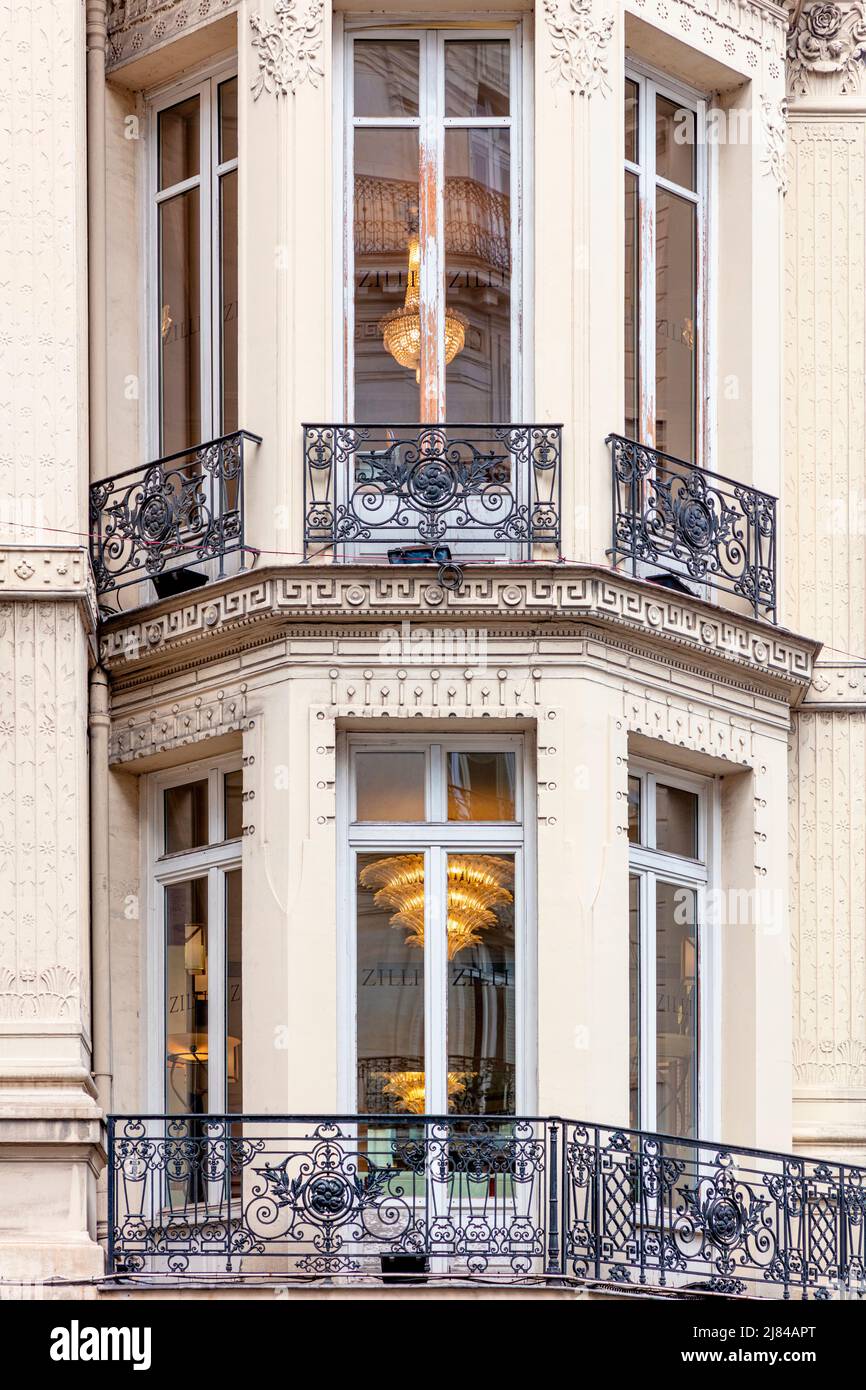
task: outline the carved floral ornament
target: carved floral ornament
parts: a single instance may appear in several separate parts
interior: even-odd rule
[[[841,5],[818,0],[814,3],[806,4],[796,15],[789,34],[787,52],[792,90],[800,94],[808,93],[814,76],[839,78],[839,90],[842,94],[858,90],[862,79],[862,64],[866,50],[866,19],[861,2]]]
[[[596,17],[593,0],[544,0],[544,9],[553,49],[549,68],[556,81],[563,83],[571,93],[589,97],[596,90],[605,95],[611,91],[609,76],[609,51],[613,30],[613,15],[607,12]]]
[[[324,0],[274,0],[272,22],[268,21],[259,13],[250,14],[250,27],[253,32],[252,45],[258,59],[258,74],[251,88],[254,100],[264,91],[280,96],[295,95],[298,86],[307,79],[314,88],[323,74],[321,61]]]

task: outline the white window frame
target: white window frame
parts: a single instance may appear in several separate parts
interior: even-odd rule
[[[218,89],[220,84],[239,75],[235,57],[211,63],[181,81],[156,90],[148,96],[146,124],[148,146],[146,164],[145,295],[146,355],[149,388],[146,415],[147,457],[162,457],[161,424],[161,403],[158,209],[161,203],[186,190],[199,187],[200,359],[201,410],[203,439],[192,443],[204,443],[222,436],[222,318],[220,304],[220,244],[219,195],[222,176],[239,169],[238,157],[219,162],[219,112]],[[200,100],[200,174],[159,191],[158,114],[194,95]]]
[[[143,838],[143,880],[146,896],[147,946],[145,1023],[147,1108],[154,1114],[168,1113],[165,1065],[165,888],[192,878],[208,878],[208,1090],[209,1114],[225,1114],[227,1107],[226,1047],[226,954],[225,881],[227,873],[242,868],[242,837],[225,840],[223,780],[225,773],[242,770],[241,754],[236,753],[147,775],[145,793],[145,834]],[[202,780],[208,781],[208,845],[188,851],[164,852],[164,793],[168,788]]]
[[[444,268],[443,181],[444,131],[453,128],[510,128],[511,270],[510,294],[511,334],[510,421],[519,422],[532,413],[531,361],[528,346],[532,341],[530,281],[532,188],[530,152],[532,148],[532,43],[524,20],[491,22],[490,26],[462,29],[446,18],[399,21],[385,25],[372,19],[335,17],[335,211],[339,219],[334,228],[335,264],[335,304],[343,310],[335,322],[334,355],[335,369],[334,400],[342,402],[345,421],[354,423],[354,129],[361,127],[415,128],[419,130],[419,195],[425,145],[436,164],[436,258],[422,257],[419,291],[422,305],[435,304],[438,324],[434,381],[426,401],[420,396],[419,421],[440,423],[446,420],[444,342]],[[511,44],[509,117],[445,118],[440,109],[444,87],[444,42],[457,39],[503,39]],[[419,80],[419,117],[354,117],[353,48],[355,39],[402,39],[418,37],[420,45]],[[423,93],[425,85],[435,84],[434,100],[425,120]]]
[[[639,91],[638,162],[624,159],[624,170],[636,175],[638,182],[639,285],[638,290],[638,410],[640,443],[656,448],[656,395],[655,364],[656,330],[655,242],[655,192],[657,185],[693,203],[697,210],[696,303],[695,466],[711,467],[710,415],[711,405],[710,381],[711,325],[708,271],[713,262],[710,197],[711,168],[706,133],[707,100],[703,94],[627,54],[624,78],[635,83]],[[655,97],[667,98],[696,113],[696,191],[690,190],[656,174],[655,129]]]
[[[629,878],[636,876],[639,882],[639,938],[640,962],[638,1006],[639,1053],[639,1128],[657,1132],[656,1055],[657,1004],[655,935],[656,925],[656,885],[658,881],[695,890],[697,919],[697,972],[698,1006],[696,1138],[712,1137],[720,1132],[721,984],[720,933],[712,927],[707,908],[707,893],[718,880],[718,848],[720,841],[720,804],[718,779],[686,772],[644,759],[629,759],[628,776],[640,779],[640,836],[646,843],[629,845]],[[655,849],[657,783],[691,792],[698,797],[698,855],[694,859]]]
[[[530,739],[522,735],[452,734],[445,732],[398,738],[392,732],[387,735],[342,733],[338,739],[337,784],[337,842],[339,959],[338,980],[338,1108],[347,1113],[357,1114],[357,1012],[356,861],[358,853],[391,853],[413,849],[425,851],[426,912],[428,923],[443,917],[447,854],[454,851],[514,854],[515,869],[515,1106],[517,1116],[534,1114],[537,1094],[537,986],[535,914],[534,755]],[[355,754],[376,751],[425,752],[425,821],[402,823],[359,823],[352,820],[355,791]],[[499,751],[515,753],[516,787],[516,818],[514,822],[448,822],[447,817],[447,777],[445,751],[460,750],[483,752]],[[425,969],[424,1023],[427,1095],[426,1113],[447,1114],[447,962],[444,933],[429,932]]]

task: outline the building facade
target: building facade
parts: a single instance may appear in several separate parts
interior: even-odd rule
[[[840,1298],[862,1289],[866,1259],[866,832],[865,17],[861,4],[748,0],[549,0],[474,10],[405,0],[391,12],[320,0],[35,0],[3,9],[6,186],[2,598],[0,1010],[0,1280],[60,1297],[288,1289],[497,1286],[527,1296],[625,1289]]]

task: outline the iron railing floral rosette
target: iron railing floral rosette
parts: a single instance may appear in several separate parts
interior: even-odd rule
[[[535,547],[547,546],[558,560],[561,530],[561,425],[546,424],[458,424],[366,425],[308,424],[304,427],[304,545],[307,558],[329,553],[339,559],[384,554],[388,548],[411,544],[448,545],[464,556],[509,556],[518,560],[533,560]]]
[[[777,525],[776,499],[767,493],[613,433],[606,438],[611,452],[612,505],[612,536],[610,554],[614,565],[630,561],[633,574],[648,577],[653,568],[678,578],[687,585],[727,592],[749,603],[755,615],[776,621],[777,593],[776,546]]]
[[[225,559],[239,551],[243,562],[255,555],[245,540],[244,464],[247,445],[261,443],[260,437],[242,430],[200,444],[94,482],[89,489],[90,551],[98,598],[103,611],[110,612],[110,601],[128,586],[139,585],[197,564],[213,563],[213,579],[225,574]],[[153,599],[146,590],[146,603]]]
[[[682,1294],[825,1299],[866,1293],[866,1170],[849,1165],[555,1118],[384,1114],[345,1116],[160,1115],[109,1117],[109,1273],[119,1276],[308,1279],[415,1281],[474,1277],[509,1283],[613,1284]]]

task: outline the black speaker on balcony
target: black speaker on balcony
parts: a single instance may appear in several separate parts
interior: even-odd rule
[[[690,588],[675,574],[659,574],[647,576],[648,581],[671,591],[692,597],[696,597],[695,592]]]
[[[404,547],[392,548],[387,551],[389,563],[393,565],[430,564],[444,565],[451,561],[451,551],[447,545],[426,545],[418,544]]]
[[[382,1279],[383,1284],[426,1284],[429,1265],[427,1257],[422,1255],[402,1254],[381,1255]]]
[[[200,572],[184,568],[178,568],[152,578],[159,599],[171,598],[179,594],[195,590],[208,582],[208,576]]]

